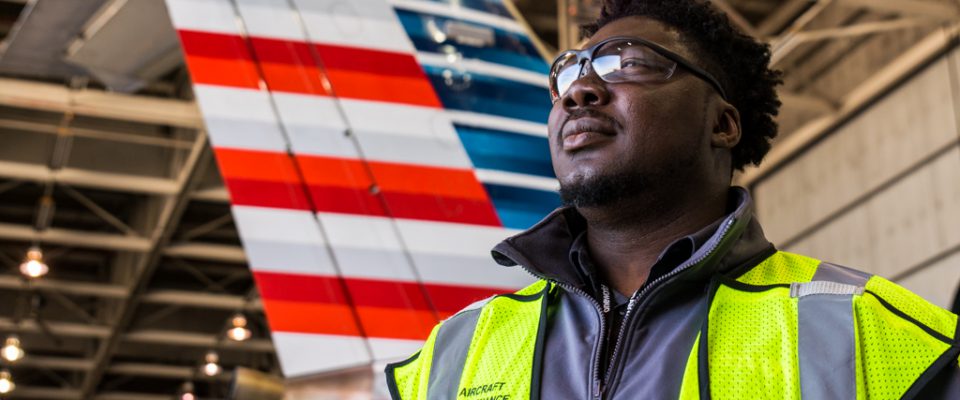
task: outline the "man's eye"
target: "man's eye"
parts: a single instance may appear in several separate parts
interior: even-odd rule
[[[621,59],[621,69],[648,70],[656,70],[657,68],[655,64],[650,62],[646,60],[634,58],[628,59]]]

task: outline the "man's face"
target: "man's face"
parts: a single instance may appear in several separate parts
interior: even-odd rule
[[[714,125],[710,101],[719,99],[712,87],[680,66],[668,81],[653,83],[606,83],[592,72],[574,82],[570,88],[553,106],[549,120],[549,139],[554,170],[561,184],[561,194],[566,203],[582,207],[605,205],[622,198],[651,191],[660,192],[668,185],[678,190],[701,182],[716,166],[711,156],[710,132]],[[681,39],[680,33],[665,24],[645,17],[625,17],[606,24],[592,37],[585,48],[610,37],[623,36],[639,37],[656,43],[701,66],[701,62]]]

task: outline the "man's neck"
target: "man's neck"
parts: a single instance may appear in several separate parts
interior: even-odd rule
[[[724,215],[727,202],[727,189],[718,192],[684,199],[672,198],[666,202],[658,202],[637,200],[620,202],[614,206],[583,208],[577,209],[587,222],[587,245],[602,280],[608,286],[628,296],[637,291],[647,280],[654,264],[663,250],[673,241],[698,231]]]

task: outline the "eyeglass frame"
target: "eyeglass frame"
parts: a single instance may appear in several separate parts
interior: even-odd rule
[[[586,64],[585,60],[590,63],[590,69],[595,71],[592,63],[596,52],[599,48],[608,43],[619,40],[628,40],[635,41],[651,49],[688,70],[701,79],[712,85],[724,100],[728,100],[726,93],[719,81],[710,73],[694,64],[678,54],[667,49],[653,42],[642,38],[629,36],[615,36],[604,40],[588,48],[580,50],[569,49],[559,54],[550,65],[549,76],[549,89],[551,92],[551,97],[557,85],[556,78],[559,71],[554,71],[554,68],[561,59],[569,55],[576,55],[579,67],[578,76],[571,84],[584,77],[583,69]],[[555,103],[563,96],[558,94],[556,98],[551,100]],[[598,74],[597,75],[602,81],[607,82],[603,77]]]

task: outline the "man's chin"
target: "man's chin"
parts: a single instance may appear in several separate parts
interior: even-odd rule
[[[579,208],[591,208],[611,206],[623,200],[634,196],[642,192],[647,185],[646,179],[641,174],[618,174],[616,175],[599,175],[588,178],[578,179],[565,183],[561,183],[559,192],[563,205]]]

